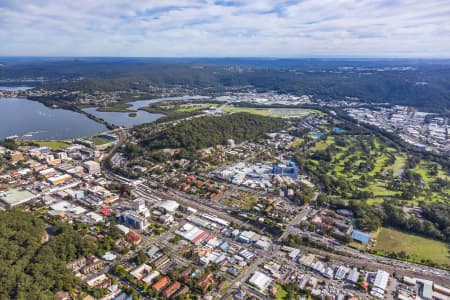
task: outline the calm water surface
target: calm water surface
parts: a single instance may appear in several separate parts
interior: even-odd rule
[[[200,96],[185,96],[181,97],[174,97],[160,98],[148,100],[141,100],[128,103],[132,105],[129,109],[132,110],[137,110],[135,117],[130,117],[129,113],[117,112],[99,112],[96,107],[86,108],[84,111],[103,119],[110,124],[114,124],[120,126],[130,127],[141,124],[145,123],[149,123],[154,121],[164,116],[163,114],[150,113],[137,109],[147,106],[152,103],[163,101],[172,100],[186,100],[190,99],[194,100],[207,99],[210,97]]]
[[[84,115],[70,110],[49,108],[38,102],[20,98],[0,98],[0,139],[15,135],[30,140],[56,140],[77,138],[107,131],[107,127],[90,119]],[[197,96],[162,98],[130,102],[132,105],[131,110],[137,110],[136,116],[131,118],[128,113],[114,112],[98,112],[95,107],[83,109],[84,111],[103,119],[109,123],[121,126],[130,127],[144,123],[152,122],[164,116],[163,114],[156,114],[140,111],[138,109],[149,105],[149,104],[165,100],[204,99],[209,97]],[[28,87],[7,87],[11,90],[25,89]],[[0,87],[0,89],[6,89],[6,87]]]
[[[16,135],[20,136],[27,135],[24,139],[42,140],[61,139],[70,139],[102,132],[108,130],[105,126],[90,119],[84,115],[79,113],[63,109],[53,109],[45,106],[38,102],[20,98],[0,98],[0,138]]]

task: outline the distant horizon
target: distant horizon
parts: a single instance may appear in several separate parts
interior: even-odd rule
[[[257,60],[306,60],[310,59],[312,60],[316,59],[327,60],[450,60],[450,55],[446,57],[385,57],[381,56],[377,57],[363,56],[301,56],[295,57],[285,56],[96,56],[56,55],[47,56],[45,55],[0,55],[0,58],[15,58],[19,59],[23,58],[40,59],[234,59]]]

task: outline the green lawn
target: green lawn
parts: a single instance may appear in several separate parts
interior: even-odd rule
[[[181,105],[175,110],[178,112],[191,112],[199,110],[204,110],[213,107],[218,107],[219,105],[220,104],[212,103],[205,103],[203,104],[192,105],[184,104],[186,105]]]
[[[226,106],[224,109],[225,112],[230,112],[237,113],[242,112],[254,114],[264,116],[268,116],[269,114],[269,109],[255,108],[236,107]]]
[[[394,176],[398,176],[397,175],[400,169],[404,168],[406,160],[406,156],[404,154],[400,155],[397,154],[396,157],[394,164],[389,168],[393,170]]]
[[[412,170],[417,173],[420,174],[425,183],[429,183],[433,182],[437,177],[439,177],[443,179],[450,180],[450,177],[444,172],[440,166],[438,170],[437,175],[430,175],[429,172],[431,168],[430,163],[427,163],[422,161],[422,162],[413,169]]]
[[[275,299],[277,300],[281,300],[286,299],[286,298],[288,294],[286,290],[280,285],[279,284],[275,284],[275,286],[277,289],[277,293],[275,295]]]
[[[381,203],[386,198],[400,198],[402,193],[401,189],[397,190],[390,190],[387,188],[392,180],[388,177],[376,176],[387,171],[392,171],[394,177],[398,177],[398,172],[406,166],[407,154],[399,151],[393,148],[382,148],[381,142],[376,138],[374,142],[375,146],[373,147],[361,136],[351,136],[339,137],[339,139],[345,138],[345,143],[341,143],[337,136],[328,135],[323,139],[316,140],[309,148],[310,153],[321,151],[334,144],[336,151],[331,162],[327,162],[328,168],[327,175],[332,176],[339,181],[344,181],[348,183],[352,189],[363,191],[369,191],[374,194],[367,202],[371,205],[375,205]],[[405,200],[405,203],[417,205],[419,201],[431,202],[444,201],[448,198],[449,189],[439,192],[430,190],[430,185],[439,177],[450,181],[450,177],[438,164],[437,175],[433,176],[429,175],[429,171],[434,165],[425,159],[412,170],[421,175],[426,184],[419,192],[418,196],[412,200]],[[370,151],[372,162],[374,167],[371,171],[359,170],[359,165],[365,163],[369,156],[365,151]],[[314,159],[310,156],[307,162],[308,167],[313,171],[317,170],[316,166],[323,162]],[[367,186],[363,188],[359,187],[359,181],[363,175],[366,175]],[[395,161],[388,166],[387,163],[393,155]],[[369,149],[363,151],[363,147],[358,145],[362,142]],[[349,161],[351,164],[348,171],[345,167]],[[292,147],[294,151],[299,150]],[[322,132],[327,132],[325,128]]]
[[[334,144],[335,140],[333,136],[327,136],[326,139],[317,141],[311,149],[311,151],[320,151],[324,150],[329,146],[333,144]]]
[[[244,112],[263,116],[280,117],[278,118],[287,117],[302,117],[307,115],[311,113],[321,114],[321,112],[313,110],[306,109],[302,109],[292,108],[294,109],[282,108],[278,109],[272,108],[259,108],[237,107],[227,106],[223,109],[227,112],[231,112],[235,113],[240,112]]]
[[[56,150],[66,147],[71,144],[61,141],[33,141],[33,143],[37,144],[41,147],[46,147]]]
[[[375,250],[387,253],[390,252],[397,252],[403,251],[410,257],[409,260],[417,262],[421,262],[422,259],[428,259],[442,266],[450,267],[450,260],[449,245],[443,242],[438,241],[407,233],[393,229],[383,227],[378,234]]]
[[[392,196],[397,194],[399,192],[395,191],[392,191],[385,188],[384,183],[384,182],[376,180],[375,180],[371,182],[367,188],[361,188],[361,190],[363,190],[372,191],[374,194],[374,196],[382,197],[383,196]]]
[[[381,196],[380,198],[370,198],[366,200],[366,203],[369,205],[376,205],[381,204],[385,201],[384,200]]]
[[[96,146],[100,146],[111,142],[110,140],[104,138],[98,137],[94,137],[92,140]]]
[[[381,172],[381,170],[384,166],[384,165],[388,159],[388,156],[384,154],[378,157],[377,157],[374,168],[371,172],[368,173],[372,176],[373,176],[376,174]]]

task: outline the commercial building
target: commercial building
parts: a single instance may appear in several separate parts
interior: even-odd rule
[[[132,227],[137,229],[142,230],[146,229],[149,225],[149,224],[146,218],[133,211],[124,211],[126,212],[122,212],[119,218],[120,222],[124,223]]]
[[[255,232],[251,231],[245,231],[241,232],[238,238],[238,242],[239,241],[243,243],[249,243],[256,242],[259,238],[259,237]]]
[[[389,276],[391,276],[387,272],[382,270],[378,270],[376,274],[374,282],[373,287],[370,293],[374,296],[378,298],[384,298],[384,295],[388,284]]]
[[[347,277],[347,280],[355,284],[358,282],[359,277],[360,273],[357,269],[357,268],[354,267],[349,273]]]
[[[294,179],[297,179],[299,174],[299,170],[297,166],[294,162],[289,160],[279,164],[273,166],[272,173],[276,175],[278,175],[290,177]]]
[[[416,281],[420,286],[419,295],[424,299],[429,300],[433,299],[433,282],[429,280],[421,279],[417,278]]]
[[[0,200],[5,207],[9,209],[13,207],[30,201],[36,198],[36,195],[24,189],[10,189],[5,192],[1,192],[0,195]]]
[[[249,280],[249,283],[257,288],[262,291],[266,290],[272,282],[272,279],[268,276],[261,272],[258,271],[257,270]]]
[[[344,266],[339,266],[336,270],[335,275],[335,279],[340,280],[344,279],[347,273],[349,273],[350,269]]]
[[[86,214],[86,221],[89,223],[95,224],[100,222],[103,221],[103,217],[100,215],[96,213],[91,211]]]
[[[58,159],[63,160],[67,160],[68,158],[68,156],[66,152],[60,152],[56,153],[57,160]]]
[[[157,205],[157,208],[163,212],[164,213],[170,213],[174,212],[178,209],[179,205],[176,201],[170,200],[165,200],[167,201],[163,201]]]
[[[94,161],[85,161],[83,165],[86,170],[89,174],[94,174],[99,173],[101,172],[101,168],[99,163]]]
[[[71,179],[73,177],[67,174],[62,174],[64,175],[59,175],[48,178],[47,180],[50,184],[54,185],[58,185],[66,182]]]

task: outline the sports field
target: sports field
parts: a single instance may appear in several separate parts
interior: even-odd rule
[[[96,146],[100,146],[111,142],[112,141],[101,137],[94,137],[92,140]]]
[[[51,149],[56,150],[66,147],[70,144],[62,141],[33,141],[33,143],[37,144],[42,147],[47,147]]]
[[[244,112],[259,115],[283,118],[292,117],[303,117],[312,113],[321,113],[318,111],[306,109],[302,109],[272,108],[257,108],[239,107],[227,106],[223,109],[227,112],[235,112],[233,113]]]
[[[385,228],[383,227],[378,234],[377,241],[374,249],[386,253],[396,252],[397,253],[404,251],[409,256],[408,260],[418,262],[422,262],[422,260],[429,260],[442,266],[446,265],[450,268],[450,258],[449,245],[443,242],[438,241],[407,233],[390,228]]]

